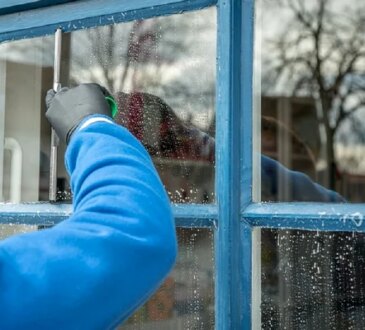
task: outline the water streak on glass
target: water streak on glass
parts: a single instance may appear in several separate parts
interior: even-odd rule
[[[306,231],[262,230],[261,283],[262,287],[261,304],[262,329],[324,329],[363,329],[365,318],[365,282],[364,278],[365,260],[365,235],[361,233],[310,232]]]

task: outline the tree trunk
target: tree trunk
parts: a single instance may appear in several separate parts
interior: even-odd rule
[[[326,134],[326,159],[328,167],[328,188],[335,191],[336,189],[336,180],[337,166],[335,156],[334,144],[334,140],[335,130],[330,126],[329,115],[332,108],[332,101],[331,97],[326,97],[325,93],[321,93],[321,103],[323,111],[323,116]]]
[[[330,189],[335,191],[336,190],[337,170],[337,166],[335,157],[334,144],[334,133],[333,129],[329,127],[330,128],[326,129],[327,140],[326,153],[328,165],[328,169],[329,187]]]

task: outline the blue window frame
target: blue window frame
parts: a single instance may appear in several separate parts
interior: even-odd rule
[[[187,227],[213,228],[215,233],[215,279],[216,329],[249,329],[255,327],[255,319],[260,317],[255,294],[255,259],[254,254],[255,228],[282,228],[325,231],[365,231],[364,215],[365,205],[343,204],[331,204],[305,203],[253,203],[252,192],[253,176],[253,90],[254,0],[136,0],[40,1],[30,1],[21,0],[14,2],[0,1],[0,42],[51,34],[60,27],[66,32],[94,26],[171,14],[200,9],[210,6],[217,6],[218,14],[218,37],[216,123],[216,204],[208,205],[173,205],[177,227]],[[17,205],[1,205],[0,210],[0,223],[21,223],[43,225],[59,223],[71,213],[71,206],[39,203]],[[356,218],[350,218],[347,214],[356,214]]]

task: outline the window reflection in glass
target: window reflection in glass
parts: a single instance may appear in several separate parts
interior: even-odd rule
[[[292,230],[291,231],[262,229],[262,254],[261,275],[262,293],[261,297],[262,329],[362,329],[365,319],[365,283],[364,278],[365,256],[365,237],[363,233],[310,232]]]
[[[262,153],[270,159],[262,159],[262,201],[290,201],[363,202],[365,198],[365,169],[363,160],[365,153],[365,117],[365,5],[363,1],[319,0],[302,1],[292,0],[262,0],[260,10],[261,26],[256,26],[262,37],[260,53],[261,59]]]

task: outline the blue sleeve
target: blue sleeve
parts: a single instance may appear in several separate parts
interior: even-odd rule
[[[71,177],[71,184],[74,195],[74,213],[69,219],[50,229],[12,237],[0,243],[0,329],[111,329],[125,319],[156,290],[173,265],[177,250],[174,224],[167,196],[149,156],[142,146],[126,129],[109,122],[96,122],[74,133],[66,154],[66,164]]]
[[[262,155],[261,157],[262,167],[262,189],[263,195],[268,196],[268,199],[273,201],[278,200],[278,194],[279,180],[282,184],[286,184],[289,190],[289,200],[279,200],[283,202],[288,201],[301,201],[324,202],[334,202],[341,203],[346,202],[344,198],[337,193],[322,186],[314,182],[306,175],[300,172],[289,170],[278,162],[272,159]]]

